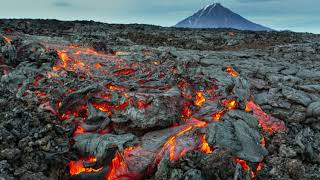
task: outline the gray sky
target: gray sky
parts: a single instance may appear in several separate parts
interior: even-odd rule
[[[152,24],[166,26],[170,26],[174,25],[179,21],[191,15],[196,11],[200,9],[204,6],[213,2],[212,0],[0,0],[0,18],[54,18],[64,20],[93,20],[110,23],[137,23]],[[252,21],[280,31],[286,29],[301,32],[309,32],[320,33],[320,0],[216,0],[225,6],[235,12]]]

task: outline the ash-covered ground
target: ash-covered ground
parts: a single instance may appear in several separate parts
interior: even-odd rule
[[[180,29],[143,25],[117,25],[92,22],[64,22],[53,20],[0,20],[0,179],[153,179],[188,179],[192,180],[209,179],[320,179],[320,35],[288,32],[254,32],[229,29]]]

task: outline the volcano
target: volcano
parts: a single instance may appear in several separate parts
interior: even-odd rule
[[[272,29],[263,26],[252,22],[237,14],[233,12],[229,9],[223,6],[219,3],[213,3],[213,4],[205,6],[205,7],[201,9],[193,15],[181,21],[175,25],[175,27],[188,28],[232,28],[241,30],[264,31],[272,31]]]

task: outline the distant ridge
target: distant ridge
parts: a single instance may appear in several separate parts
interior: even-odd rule
[[[227,8],[226,8],[219,3],[213,3],[209,5],[208,5],[201,9],[193,15],[183,20],[175,25],[175,27],[190,28],[231,28],[243,30],[262,31],[273,31],[272,29],[252,22],[233,12]]]

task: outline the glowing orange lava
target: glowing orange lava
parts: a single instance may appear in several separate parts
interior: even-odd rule
[[[184,102],[182,110],[181,118],[185,121],[192,115],[192,112],[190,108],[192,104],[189,102]]]
[[[117,71],[113,73],[113,74],[117,76],[120,75],[128,75],[132,74],[137,70],[131,69],[124,69]]]
[[[12,40],[13,39],[7,38],[9,37],[2,36],[6,43],[11,44]]]
[[[147,108],[149,104],[141,100],[137,100],[138,109],[143,109]]]
[[[180,132],[170,137],[163,146],[163,147],[159,153],[158,154],[156,159],[160,159],[162,158],[165,151],[166,151],[166,149],[169,154],[169,156],[170,160],[174,161],[180,158],[179,153],[175,151],[177,143],[176,140],[178,137],[183,135],[188,132],[192,129],[192,126],[190,125],[185,127],[180,131]]]
[[[244,160],[238,159],[239,158],[235,159],[235,161],[236,163],[241,165],[241,166],[245,171],[249,171],[252,169],[246,164],[248,163]]]
[[[57,53],[59,57],[63,64],[62,65],[56,64],[53,68],[54,71],[60,70],[62,67],[67,70],[73,71],[77,69],[83,69],[85,65],[84,63],[80,61],[69,57],[68,52],[67,50],[57,50]]]
[[[100,63],[96,63],[94,66],[95,69],[101,69],[102,67]]]
[[[226,112],[226,111],[234,109],[238,108],[237,107],[237,101],[235,100],[225,100],[223,101],[222,102],[222,106],[226,107],[225,108],[217,112],[213,112],[215,113],[211,114],[212,120],[216,122],[219,121]]]
[[[121,154],[118,151],[112,161],[111,169],[108,174],[107,172],[106,179],[107,180],[114,180],[119,179],[118,176],[121,175],[126,174],[128,173],[128,169],[127,165],[123,159]]]
[[[236,109],[237,108],[237,104],[236,100],[227,100],[224,102],[226,107],[228,107],[229,110]]]
[[[275,132],[281,131],[285,131],[286,129],[286,127],[283,121],[281,121],[269,115],[262,110],[260,106],[256,105],[253,101],[247,101],[245,110],[248,111],[253,111],[254,116],[257,118],[258,118],[259,123],[264,130],[270,134],[272,134]]]
[[[128,53],[124,52],[118,51],[117,53],[116,51],[116,55],[124,55]]]
[[[201,135],[203,136],[200,136],[200,150],[205,153],[207,154],[211,154],[213,151],[213,150],[209,145],[206,140],[206,136],[205,135]]]
[[[102,167],[98,169],[90,168],[88,168],[84,167],[83,161],[87,162],[92,163],[96,162],[96,159],[97,158],[89,156],[91,157],[86,158],[88,159],[84,159],[77,161],[70,161],[69,163],[70,175],[73,176],[84,172],[88,172],[89,174],[89,172],[93,173],[98,172],[102,170]]]
[[[238,77],[239,75],[239,73],[234,70],[231,66],[228,66],[226,69],[227,73],[232,76],[234,77]]]
[[[255,170],[254,170],[249,166],[245,160],[243,160],[236,158],[238,159],[235,159],[236,164],[240,164],[243,170],[247,171],[251,173],[251,178],[254,178],[252,179],[256,178],[256,176],[257,172],[261,171],[263,166],[263,162],[259,162],[257,165],[256,163]]]
[[[180,79],[177,84],[180,91],[183,104],[182,108],[181,117],[185,122],[180,121],[174,124],[176,133],[166,137],[160,149],[152,150],[152,157],[155,162],[159,162],[164,156],[168,156],[171,161],[175,161],[186,154],[188,151],[195,150],[208,154],[213,153],[214,149],[208,144],[206,135],[200,135],[196,128],[205,128],[209,123],[200,119],[207,120],[207,116],[212,117],[212,121],[218,121],[230,110],[236,109],[239,103],[236,99],[232,99],[222,100],[215,91],[219,85],[213,85],[207,89],[200,89],[203,87]],[[112,83],[121,82],[125,82],[129,79],[137,75],[141,76],[138,80],[138,84],[142,84],[141,89],[147,88],[161,90],[175,86],[173,85],[158,85],[150,86],[146,85],[153,79],[166,78],[167,76],[166,72],[161,71],[159,66],[168,62],[161,62],[157,60],[145,64],[139,63],[125,63],[126,60],[118,58],[113,54],[109,56],[104,54],[99,53],[89,48],[83,48],[77,45],[70,45],[64,49],[56,49],[60,60],[55,65],[52,72],[47,73],[48,78],[58,77],[62,77],[70,71],[78,76],[80,80],[88,80],[99,83],[99,79],[93,79],[97,76],[118,76],[119,81],[112,81]],[[110,80],[107,84],[101,85],[101,90],[95,94],[93,99],[88,102],[95,108],[106,113],[110,116],[117,110],[121,110],[128,109],[132,107],[137,108],[142,112],[149,107],[150,103],[149,99],[138,99],[134,94],[135,89],[127,85],[128,83],[111,84]],[[126,177],[126,179],[135,179],[128,166],[129,162],[127,157],[133,154],[140,152],[142,146],[136,147],[128,147],[121,152],[117,152],[112,160],[111,164],[105,164],[111,167],[105,177],[108,180],[117,180]],[[259,120],[259,122],[263,128],[270,133],[284,128],[281,123],[275,122],[272,117],[263,112],[259,106],[250,101],[246,102],[246,111],[253,111],[253,113]],[[88,158],[69,162],[70,175],[76,175],[82,172],[97,172],[103,169],[85,168],[86,162],[96,162],[96,157],[88,157]],[[88,109],[87,104],[75,107],[60,113],[62,119],[67,119],[73,117],[83,117],[84,123],[88,116]],[[198,117],[199,107],[207,105],[204,103],[218,100],[220,104],[218,111],[203,117]],[[246,161],[239,159],[235,159],[236,163],[241,165],[244,170],[252,172],[252,178],[256,175]],[[241,75],[230,66],[225,69],[230,76],[236,77]],[[100,132],[95,132],[101,134],[108,133],[112,133],[116,124],[112,124]],[[87,131],[78,124],[73,136],[76,136]],[[116,98],[112,96],[121,96],[121,102],[115,103],[109,101]],[[93,55],[99,57],[92,57],[93,61],[86,60],[84,55]],[[39,83],[44,83],[37,78],[34,82],[35,87],[39,87]],[[48,96],[40,91],[34,91],[40,97]],[[168,72],[174,71],[175,73],[180,72],[175,68],[170,68]],[[76,90],[65,89],[65,92],[73,93]],[[262,163],[257,165],[257,171],[262,169]],[[122,52],[116,52],[115,55],[123,55],[128,53]],[[266,146],[264,137],[261,141],[261,145]],[[148,68],[141,69],[144,65]],[[149,71],[156,68],[155,72]],[[10,43],[10,39],[5,40]],[[141,148],[139,151],[135,148]],[[140,78],[146,77],[150,79]],[[47,97],[46,102],[49,102]],[[59,106],[61,108],[61,101]],[[110,57],[111,61],[108,61]]]
[[[108,104],[110,103],[104,102],[94,102],[96,103],[92,103],[93,107],[97,108],[95,109],[99,109],[99,110],[104,112],[108,114],[109,115],[113,114],[112,113],[112,105]]]
[[[203,102],[204,104],[206,100],[204,96],[203,92],[200,91],[196,93],[196,98],[194,102],[195,105],[200,107],[201,105],[202,107]]]
[[[86,132],[84,128],[83,128],[79,125],[78,124],[77,128],[73,134],[73,136],[78,136],[76,135],[83,134],[85,132]]]

